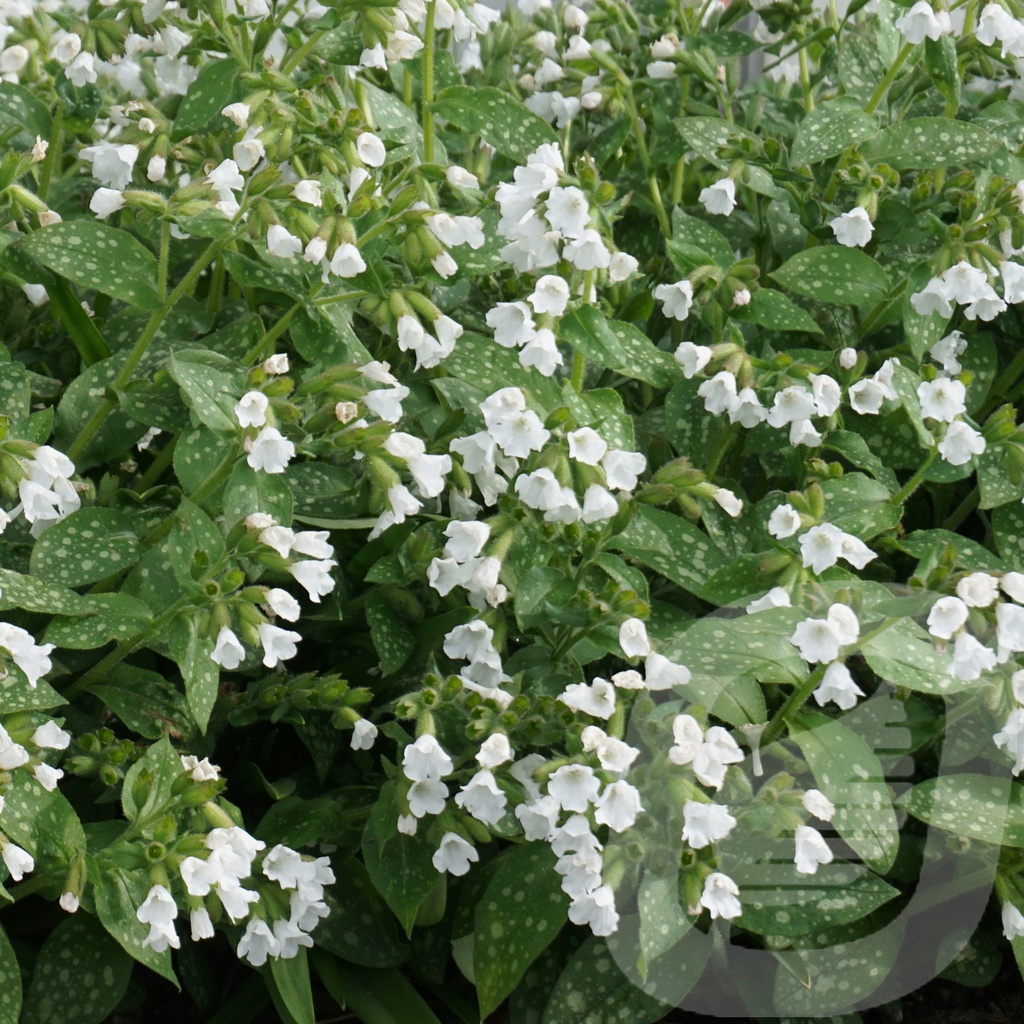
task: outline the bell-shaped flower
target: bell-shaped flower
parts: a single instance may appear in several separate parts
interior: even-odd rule
[[[590,805],[597,800],[600,787],[600,781],[589,766],[578,764],[570,764],[559,767],[548,779],[548,793],[556,799],[563,810],[585,813]]]
[[[834,856],[832,851],[820,833],[811,826],[799,826],[795,831],[795,862],[797,874],[815,874],[819,866],[831,863]]]
[[[613,832],[622,833],[634,826],[637,815],[643,810],[638,790],[631,784],[623,780],[618,780],[605,787],[595,804],[595,823],[607,825]]]
[[[681,838],[694,849],[701,849],[727,836],[737,823],[736,819],[730,814],[726,806],[690,800],[684,804],[684,825]]]
[[[406,746],[403,752],[403,772],[407,778],[413,781],[437,780],[453,771],[453,762],[433,735],[425,734],[417,738],[415,742]]]
[[[440,845],[432,858],[432,864],[439,873],[447,872],[455,876],[465,875],[469,870],[470,864],[479,861],[478,851],[468,842],[454,832],[446,832],[442,837]]]
[[[455,803],[484,824],[496,824],[504,815],[507,803],[506,794],[498,786],[492,772],[488,769],[482,768],[462,788],[455,798]]]
[[[720,917],[724,919],[731,919],[742,915],[742,908],[739,898],[739,888],[733,880],[721,872],[713,872],[706,878],[703,891],[699,903],[710,912],[712,919]]]

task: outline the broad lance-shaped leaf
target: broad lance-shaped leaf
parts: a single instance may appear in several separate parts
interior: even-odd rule
[[[852,146],[857,145],[872,137],[878,130],[877,119],[865,113],[859,104],[846,98],[841,97],[825,102],[817,107],[802,120],[791,148],[790,165],[797,166],[817,163],[841,153]]]
[[[730,311],[730,316],[735,319],[758,324],[771,330],[782,331],[800,331],[808,333],[823,334],[822,329],[806,311],[798,306],[783,293],[769,288],[761,288],[753,294],[749,303],[745,306],[738,307]]]
[[[942,166],[972,164],[992,156],[1003,145],[996,136],[975,125],[943,117],[920,117],[898,122],[881,130],[862,150],[866,159],[874,163],[885,162],[900,170],[925,169]]]
[[[930,825],[966,838],[1012,848],[1024,848],[1024,786],[1007,778],[966,773],[943,776],[920,783],[901,796],[898,803],[914,816]]]
[[[22,1001],[22,986],[18,961],[5,931],[0,928],[0,974],[5,980],[5,984],[0,987],[0,1024],[19,1024]]]
[[[37,957],[25,1001],[20,1024],[98,1024],[107,1019],[124,995],[132,970],[132,961],[94,916],[82,912],[63,919],[47,937]],[[69,998],[68,985],[71,978],[74,984],[74,998]],[[13,979],[5,972],[5,988]],[[6,1023],[0,1001],[0,1021]]]
[[[152,616],[150,608],[142,601],[123,593],[91,594],[86,599],[90,607],[90,612],[81,616],[57,616],[52,619],[43,636],[44,641],[63,648],[78,650],[88,650],[98,648],[113,640],[125,640],[144,632]]]
[[[58,581],[67,587],[77,587],[97,581],[132,566],[137,559],[138,540],[130,520],[123,513],[107,508],[97,507],[80,509],[48,528],[36,542],[33,548],[30,562],[32,573],[42,578]]]
[[[561,880],[554,868],[556,858],[545,845],[532,843],[513,848],[502,855],[482,899],[477,903],[474,931],[474,967],[481,1017],[486,1017],[496,1009],[517,984],[530,964],[554,939],[565,923],[569,900],[561,888]]]
[[[878,758],[863,738],[840,723],[815,712],[806,712],[790,721],[790,734],[801,750],[821,790],[837,807],[833,823],[837,831],[865,862],[876,871],[884,873],[891,869],[899,844],[899,831],[889,792]]]
[[[80,287],[96,290],[142,309],[156,309],[161,305],[157,287],[157,264],[152,254],[128,232],[95,221],[75,220],[41,228],[15,244],[37,261]]]
[[[560,340],[567,342],[582,355],[603,368],[617,369],[625,366],[626,356],[620,341],[607,320],[597,307],[590,305],[584,305],[570,312],[562,318],[559,327]]]
[[[181,388],[186,401],[197,419],[215,432],[236,434],[239,429],[239,423],[233,409],[244,386],[244,371],[231,360],[215,352],[199,349],[173,352],[168,365],[170,372]]]
[[[826,303],[845,305],[872,306],[881,301],[890,290],[890,283],[884,270],[873,258],[857,249],[839,245],[820,245],[797,253],[771,274],[777,282],[790,291]]]
[[[477,88],[459,85],[442,90],[432,107],[438,116],[469,133],[476,133],[503,154],[523,163],[529,154],[545,143],[557,143],[557,137],[549,124],[508,93],[493,87]]]

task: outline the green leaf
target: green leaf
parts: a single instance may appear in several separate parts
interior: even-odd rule
[[[203,349],[186,349],[172,353],[168,365],[170,373],[180,386],[186,401],[198,421],[217,432],[235,434],[240,430],[234,408],[244,387],[244,371],[231,360],[219,353]]]
[[[728,160],[719,155],[721,150],[735,146],[740,141],[757,142],[756,137],[735,124],[716,117],[689,116],[675,119],[672,123],[686,144],[714,166],[724,169],[728,166]]]
[[[181,435],[173,453],[173,468],[186,493],[192,494],[205,485],[213,474],[219,469],[226,459],[238,450],[236,438],[216,433],[204,426],[198,426],[187,431]]]
[[[363,859],[373,884],[398,918],[407,935],[411,934],[420,904],[437,883],[438,873],[431,862],[435,851],[432,845],[419,836],[408,836],[397,832],[397,818],[398,814],[393,782],[382,787],[380,797],[372,810],[363,835],[362,846]]]
[[[672,872],[662,877],[647,869],[644,874],[637,895],[637,903],[639,919],[639,952],[645,962],[650,963],[676,945],[693,926],[694,918],[690,917],[680,903],[678,873]]]
[[[291,320],[289,333],[297,351],[309,362],[327,365],[349,362],[362,363],[370,361],[371,356],[357,336],[351,324],[355,303],[333,303],[322,307],[313,306],[311,311],[301,310]],[[320,293],[327,297],[331,293]]]
[[[52,130],[52,120],[48,106],[34,93],[29,89],[14,82],[0,82],[0,123],[5,129],[11,126],[19,126],[23,130],[11,140],[20,145],[31,146],[36,136],[49,140]]]
[[[155,258],[143,245],[127,232],[96,221],[74,220],[38,229],[15,244],[32,258],[80,287],[96,290],[134,306],[146,309],[157,309],[161,304],[156,284],[157,266]]]
[[[415,641],[409,625],[400,618],[392,607],[386,595],[380,589],[369,592],[366,609],[367,621],[370,627],[371,636],[385,674],[396,672],[407,661],[415,646]]]
[[[164,737],[151,745],[126,773],[121,794],[122,808],[126,817],[141,834],[148,834],[157,822],[153,818],[155,813],[161,811],[172,795],[172,786],[184,770],[179,756],[167,738]]]
[[[296,956],[288,958],[271,957],[263,970],[276,993],[296,1024],[316,1024],[316,1016],[314,1011],[309,969],[305,948],[300,947]]]
[[[972,124],[943,117],[920,117],[898,122],[882,129],[863,149],[863,154],[869,162],[886,162],[898,170],[921,170],[954,165],[972,164],[992,156],[1003,145],[998,138],[982,128]]]
[[[173,127],[173,137],[177,142],[190,135],[208,133],[222,129],[234,130],[234,124],[220,112],[227,105],[245,98],[246,92],[241,80],[241,70],[237,61],[233,57],[206,63],[189,87],[178,108]]]
[[[175,574],[180,582],[190,582],[193,578],[193,567],[198,563],[202,567],[213,566],[222,558],[226,550],[224,540],[219,530],[204,512],[187,499],[183,499],[175,513],[172,530],[168,538],[168,556]]]
[[[101,1024],[119,1003],[127,988],[132,969],[132,961],[95,918],[83,912],[64,919],[51,931],[39,952],[25,1000],[21,1024]],[[74,998],[69,998],[68,986],[73,978]],[[13,978],[5,971],[5,988]]]
[[[64,878],[71,864],[86,849],[86,837],[76,812],[67,799],[58,789],[48,793],[28,771],[13,772],[4,793],[5,803],[0,815],[0,827],[14,842],[23,847],[35,858],[37,876],[49,872]]]
[[[793,861],[793,838],[773,839],[766,837],[744,837],[742,861],[728,865],[728,873],[741,890],[743,913],[737,924],[758,934],[794,937],[816,932],[822,928],[859,920],[899,895],[899,891],[858,865],[842,861],[820,866],[814,876],[799,874]]]
[[[768,288],[761,288],[752,295],[751,300],[747,305],[731,310],[729,315],[734,319],[761,325],[771,330],[784,331],[800,331],[808,333],[823,334],[822,330],[810,315],[781,292]]]
[[[313,965],[328,992],[337,1003],[356,1015],[363,1024],[441,1024],[434,1013],[404,975],[396,970],[376,970],[368,968],[351,969],[315,950],[310,954]]]
[[[865,440],[857,433],[850,431],[834,431],[826,435],[823,444],[823,448],[837,452],[855,466],[870,472],[891,494],[900,488],[898,480],[893,471],[868,446]]]
[[[871,138],[878,130],[877,120],[871,115],[864,112],[860,104],[843,96],[825,102],[818,106],[802,120],[790,152],[790,165],[797,166],[814,164],[840,154],[852,146],[856,146]]]
[[[324,898],[332,913],[316,926],[316,946],[359,966],[373,968],[393,968],[405,963],[409,957],[409,947],[399,936],[392,913],[373,885],[365,868],[354,857],[332,864],[336,878],[343,880],[343,884],[326,887]]]
[[[483,139],[504,155],[521,163],[539,146],[546,143],[557,143],[557,137],[549,124],[505,91],[492,87],[477,88],[459,85],[445,89],[438,96],[433,108],[436,114],[451,124],[469,133],[479,134]]]
[[[821,485],[825,496],[826,517],[829,522],[845,531],[865,540],[897,525],[901,518],[902,508],[889,502],[889,491],[879,482],[859,473],[847,473],[840,477],[823,481]]]
[[[611,388],[596,389],[577,394],[568,381],[563,385],[562,400],[579,424],[594,427],[611,446],[625,450],[634,450],[633,418],[625,411],[620,394]]]
[[[891,868],[899,845],[899,831],[889,792],[878,758],[864,739],[840,723],[815,712],[806,712],[791,721],[791,736],[799,746],[821,790],[837,807],[832,825],[870,868],[883,874]]]
[[[836,245],[821,245],[798,252],[770,275],[789,291],[826,303],[842,305],[874,305],[881,301],[890,290],[890,283],[884,270],[873,258],[858,249]]]
[[[958,67],[956,40],[951,36],[945,35],[936,40],[928,38],[924,41],[925,49],[924,66],[932,82],[946,100],[950,108],[954,111],[959,108],[961,91],[961,80]]]
[[[19,1024],[22,1005],[22,984],[18,961],[5,931],[0,927],[0,977],[4,978],[5,984],[0,987],[0,1024]]]
[[[54,580],[68,587],[77,587],[89,584],[132,566],[138,558],[138,540],[130,520],[123,514],[107,507],[81,508],[49,527],[36,542],[31,555],[31,570],[34,575]]]
[[[584,305],[570,312],[561,319],[559,326],[560,339],[569,344],[586,358],[605,368],[617,369],[625,365],[626,358],[624,350],[617,335],[607,320],[596,306]]]
[[[195,615],[185,619],[176,619],[171,630],[171,651],[180,668],[185,686],[187,704],[201,733],[205,733],[218,693],[220,677],[220,666],[211,658],[214,642],[210,636],[200,635]]]
[[[44,635],[44,640],[66,649],[89,650],[100,647],[113,640],[126,640],[144,631],[152,617],[152,612],[143,602],[124,593],[92,594],[86,599],[91,610],[87,614],[79,616],[58,616],[52,619]]]
[[[89,608],[87,600],[67,588],[7,569],[0,568],[0,610],[17,609],[48,614],[80,615],[86,614]]]
[[[507,851],[500,857],[486,890],[476,909],[474,931],[474,968],[481,1018],[486,1017],[496,1009],[519,982],[527,968],[554,939],[565,923],[569,900],[561,888],[561,879],[554,869],[556,858],[546,846],[530,843]]]
[[[642,505],[627,528],[612,541],[610,546],[661,574],[692,593],[696,593],[713,574],[726,565],[726,558],[706,535],[695,526],[671,513]]]
[[[196,730],[185,698],[180,690],[157,673],[122,664],[111,669],[102,682],[94,684],[87,689],[97,697],[129,728],[145,738],[156,740],[168,735],[185,740],[189,739]]]
[[[0,402],[10,425],[28,417],[31,403],[31,389],[26,369],[20,362],[2,362],[0,366]]]
[[[679,366],[670,354],[658,348],[649,337],[631,324],[617,320],[608,320],[608,325],[619,343],[624,355],[624,359],[621,372],[625,375],[651,384],[656,387],[670,387],[679,377]]]
[[[915,817],[934,827],[977,841],[1014,848],[1024,848],[1024,786],[1003,777],[967,773],[943,776],[920,783],[901,796],[896,803]]]
[[[108,932],[130,956],[179,987],[172,965],[170,949],[158,953],[143,943],[149,933],[149,927],[137,919],[136,912],[145,900],[151,887],[147,875],[137,871],[130,872],[107,859],[92,861],[89,872],[93,887],[97,915]]]
[[[0,701],[5,713],[12,713],[18,711],[53,708],[68,702],[44,680],[38,680],[35,686],[31,685],[23,671],[16,665],[10,663],[7,667],[7,675],[0,680]]]
[[[992,512],[992,529],[997,551],[1017,568],[1021,567],[1022,558],[1021,553],[1024,548],[1024,506],[1014,503],[1002,505]]]
[[[861,647],[860,651],[873,671],[893,685],[931,694],[943,695],[971,688],[973,684],[956,679],[950,672],[951,661],[948,654],[939,654],[928,634],[912,620],[903,619],[872,638]]]
[[[690,216],[677,207],[672,213],[672,241],[704,250],[721,268],[729,268],[735,260],[732,244],[719,231],[701,218]]]
[[[287,526],[291,523],[293,507],[292,491],[283,478],[283,474],[271,474],[254,470],[245,462],[240,461],[233,470],[224,493],[223,504],[225,523],[232,525],[253,513],[259,512],[272,515],[277,523]]]

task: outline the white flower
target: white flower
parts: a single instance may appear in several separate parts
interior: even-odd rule
[[[961,381],[946,377],[941,377],[933,381],[922,382],[916,390],[921,406],[922,417],[935,419],[943,422],[951,422],[966,411],[965,398],[966,389]]]
[[[590,766],[578,764],[570,764],[559,767],[550,777],[548,783],[548,793],[558,801],[560,807],[565,811],[585,813],[589,805],[596,801],[600,787],[600,781]]]
[[[236,955],[256,967],[264,965],[268,956],[275,957],[280,953],[280,944],[265,920],[257,917],[251,917],[248,922],[245,930],[236,948]]]
[[[258,626],[258,635],[264,650],[263,664],[270,668],[274,668],[281,661],[287,660],[295,656],[297,652],[296,642],[301,640],[301,634],[266,623],[263,623]]]
[[[292,188],[292,195],[300,201],[319,208],[322,204],[321,186],[319,181],[310,179],[304,179],[295,183]]]
[[[530,304],[536,313],[541,314],[545,313],[560,317],[564,312],[569,300],[569,287],[562,277],[554,275],[544,275],[538,279],[534,290],[528,298]]]
[[[687,319],[693,300],[693,286],[689,280],[685,279],[674,283],[658,285],[654,290],[654,297],[663,303],[663,311],[666,317],[682,321]]]
[[[803,564],[817,574],[836,564],[841,554],[844,532],[832,524],[824,523],[813,527],[799,539]]]
[[[145,900],[135,913],[137,918],[141,923],[150,925],[149,935],[142,941],[142,946],[151,948],[158,953],[165,951],[169,947],[176,949],[180,948],[180,940],[174,928],[173,922],[177,915],[177,905],[167,888],[159,884],[152,886]]]
[[[1001,917],[1004,937],[1009,941],[1024,936],[1024,916],[1019,909],[1009,902],[1003,902]],[[989,11],[989,6],[984,9]],[[990,5],[992,8],[998,5]]]
[[[266,422],[266,412],[270,401],[264,393],[256,391],[248,391],[233,408],[239,423],[243,428],[250,427],[262,427]]]
[[[137,145],[102,142],[92,146],[84,148],[80,154],[82,158],[91,161],[93,175],[102,185],[119,190],[125,189],[131,182],[133,168],[140,151]]]
[[[752,428],[767,419],[768,412],[761,403],[755,391],[749,387],[745,387],[740,390],[727,410],[730,422],[740,424],[748,429]]]
[[[269,227],[267,235],[267,246],[269,254],[276,257],[290,259],[302,251],[303,247],[301,239],[291,234],[283,225],[275,224]]]
[[[670,762],[679,765],[685,765],[692,762],[704,741],[704,734],[698,722],[691,716],[687,714],[674,716],[672,727],[673,731],[674,745],[670,749],[668,755]]]
[[[957,596],[969,607],[987,608],[999,599],[999,581],[995,576],[984,572],[975,572],[969,574],[958,581],[956,588]]]
[[[221,777],[219,766],[211,764],[207,757],[200,759],[194,755],[180,755],[182,769],[190,774],[191,779],[196,782],[213,781]]]
[[[995,653],[967,632],[961,631],[955,638],[950,672],[954,677],[963,681],[972,681],[979,678],[982,674],[995,668],[997,661]]]
[[[794,535],[801,527],[802,523],[800,515],[790,504],[785,503],[776,507],[770,515],[767,528],[770,535],[778,539],[784,539]]]
[[[727,836],[737,823],[736,819],[729,813],[727,807],[712,803],[692,801],[686,801],[684,808],[684,825],[681,838],[694,849],[701,849]]]
[[[584,271],[609,268],[611,255],[599,233],[595,229],[587,228],[576,238],[570,241],[563,249],[562,256],[579,269]]]
[[[1005,302],[1014,304],[1024,301],[1024,265],[1007,260],[1000,265],[1000,272],[1004,285],[1003,297]],[[1021,26],[1022,37],[1024,35],[1024,26]]]
[[[775,394],[773,406],[768,415],[767,421],[770,426],[777,428],[818,415],[813,393],[802,386],[790,385]]]
[[[671,689],[676,686],[688,684],[691,678],[691,674],[688,668],[674,662],[662,655],[652,651],[645,657],[645,687],[652,691],[658,691]]]
[[[942,278],[931,278],[921,291],[913,294],[910,299],[912,306],[918,314],[924,316],[936,313],[945,318],[952,316],[952,291]]]
[[[211,654],[211,659],[222,667],[230,671],[235,669],[243,662],[245,655],[245,649],[234,632],[227,626],[223,626],[220,630],[213,650]]]
[[[635,618],[630,618],[621,623],[619,631],[619,643],[624,655],[628,658],[647,656],[652,652],[645,625],[642,620]]]
[[[799,649],[801,657],[809,663],[827,663],[835,660],[843,643],[841,630],[833,619],[827,617],[823,619],[805,619],[798,623],[789,641]]]
[[[742,907],[738,898],[739,890],[735,882],[723,873],[719,872],[713,872],[707,877],[699,903],[709,911],[713,919],[720,917],[730,919],[740,916],[742,912]]]
[[[373,133],[366,131],[357,136],[356,149],[360,160],[369,167],[381,167],[386,160],[386,150],[383,142]]]
[[[101,187],[94,192],[90,201],[89,208],[98,217],[102,219],[119,210],[125,206],[125,201],[122,192],[115,189]]]
[[[616,709],[615,688],[611,683],[598,677],[589,685],[585,683],[569,684],[557,699],[571,709],[599,718],[609,719]]]
[[[1014,604],[1003,602],[996,607],[997,638],[999,647],[1004,650],[1012,652],[1019,652],[1024,651],[1024,609]]]
[[[11,877],[16,882],[20,882],[26,873],[34,871],[35,863],[33,857],[26,851],[10,841],[5,841],[0,849],[0,853]]]
[[[937,450],[944,460],[954,466],[963,465],[970,461],[972,457],[982,454],[986,449],[986,443],[984,437],[977,431],[966,423],[960,420],[956,420],[949,424],[942,440],[937,446]]]
[[[311,601],[315,603],[320,603],[320,598],[328,594],[334,589],[335,582],[329,572],[337,563],[332,560],[321,560],[311,559],[293,563],[288,566],[288,571],[299,584],[305,588]]]
[[[866,209],[860,205],[829,222],[838,243],[844,246],[853,247],[862,247],[870,241],[873,231],[873,226]]]
[[[712,357],[712,352],[709,347],[688,342],[682,342],[675,351],[674,357],[683,369],[684,376],[689,379],[704,369]]]
[[[852,370],[856,364],[858,359],[858,355],[856,349],[849,347],[845,347],[840,351],[839,358],[839,362],[842,369],[847,370]]]
[[[450,165],[445,172],[446,178],[451,185],[462,188],[475,189],[479,189],[479,181],[476,176],[464,168],[458,165]]]
[[[517,301],[515,302],[500,302],[488,311],[485,318],[487,325],[493,329],[495,342],[504,347],[511,348],[522,346],[532,339],[535,333],[535,325],[529,308],[525,302]]]
[[[74,59],[66,68],[66,76],[76,87],[81,88],[87,84],[95,83],[98,77],[94,65],[94,58],[91,53],[84,51],[77,55]]]
[[[736,742],[726,730],[718,726],[712,726],[706,732],[702,743],[694,755],[692,766],[695,776],[702,784],[719,789],[723,786],[728,764],[741,763],[745,756]]]
[[[587,486],[582,507],[581,520],[589,524],[606,520],[617,514],[619,506],[613,495],[605,488],[598,484],[594,483]]]
[[[288,621],[295,622],[300,618],[301,610],[298,601],[288,592],[280,588],[270,588],[265,592],[263,600],[265,604],[273,614]]]
[[[330,272],[336,276],[343,278],[352,278],[364,272],[368,268],[357,247],[350,243],[341,243],[334,252],[329,265]]]
[[[353,725],[353,730],[351,740],[351,749],[356,750],[366,750],[371,749],[378,734],[378,729],[375,724],[364,718],[359,718]]]
[[[503,733],[494,733],[485,740],[475,758],[482,767],[492,769],[511,760],[514,755],[509,743],[508,737]]]
[[[715,182],[701,191],[698,198],[701,203],[709,213],[729,216],[736,207],[736,196],[735,182],[730,178],[724,178]]]
[[[608,444],[596,431],[589,427],[584,427],[566,434],[570,457],[581,463],[592,466],[598,465],[608,450]]]
[[[812,394],[816,412],[820,416],[831,416],[837,411],[841,403],[841,390],[837,382],[830,376],[823,374],[808,374],[812,385]]]
[[[533,367],[541,374],[548,377],[552,376],[557,368],[563,364],[563,358],[556,341],[554,333],[548,328],[541,328],[536,333],[521,349],[519,355],[520,363],[525,367]]]
[[[470,864],[479,861],[479,855],[476,849],[468,842],[453,832],[446,832],[443,836],[439,847],[432,857],[432,864],[439,873],[447,872],[455,876],[465,875],[469,870]]]
[[[831,863],[834,855],[822,836],[817,830],[809,826],[799,826],[795,831],[795,861],[797,874],[816,874],[819,865]]]
[[[50,720],[37,728],[32,735],[32,742],[38,747],[46,749],[62,750],[67,748],[71,739],[71,735],[58,726],[56,722]]]
[[[624,252],[615,252],[611,257],[608,269],[609,280],[612,284],[624,281],[637,271],[639,263],[636,258]]]
[[[570,239],[579,238],[587,228],[590,213],[585,194],[577,186],[557,187],[550,189],[545,205],[545,216],[552,228],[560,232],[564,238]]]
[[[963,334],[959,330],[955,330],[933,344],[929,350],[931,358],[942,364],[944,373],[948,375],[955,375],[960,373],[963,367],[958,358],[967,349],[967,342]]]
[[[1011,712],[1003,729],[992,737],[997,747],[1006,749],[1007,753],[1014,757],[1015,761],[1012,771],[1013,775],[1018,775],[1024,767],[1024,708],[1017,707]],[[4,847],[4,860],[8,858]]]
[[[255,470],[275,474],[284,472],[289,462],[295,456],[295,446],[274,427],[264,426],[253,441],[246,460],[250,467]]]
[[[615,449],[609,449],[602,459],[601,464],[605,472],[608,489],[631,491],[637,486],[639,474],[643,472],[646,467],[646,459],[643,454]]]
[[[484,824],[495,824],[503,817],[507,803],[507,796],[498,786],[490,769],[482,768],[470,780],[455,797],[455,803]]]
[[[73,32],[64,34],[50,46],[50,56],[66,67],[81,52],[82,44],[81,37]]]
[[[737,517],[742,513],[743,505],[743,501],[729,489],[718,487],[713,492],[711,496],[716,503],[731,517]]]
[[[895,20],[895,25],[909,42],[916,45],[921,43],[927,38],[934,41],[945,35],[951,34],[953,30],[949,14],[945,11],[934,11],[928,0],[918,0],[908,12]]]
[[[226,106],[221,110],[221,114],[229,119],[238,127],[244,129],[248,127],[248,117],[250,112],[250,108],[246,103],[236,102]]]
[[[830,821],[835,812],[835,806],[823,793],[816,789],[806,790],[802,798],[802,804],[809,813],[825,821]]]
[[[952,639],[955,633],[963,627],[967,620],[969,614],[967,606],[959,597],[947,596],[937,600],[929,612],[927,620],[927,627],[930,634],[938,638],[947,640]]]
[[[437,780],[420,780],[412,783],[407,793],[407,800],[411,815],[417,819],[429,815],[437,815],[443,813],[445,806],[445,802],[449,794],[448,788],[444,783]]]
[[[1006,595],[1016,602],[1024,604],[1024,574],[1012,571],[1003,574],[999,581],[1000,587]]]
[[[705,410],[710,413],[717,414],[730,411],[735,405],[737,398],[737,386],[735,374],[727,370],[722,370],[700,385],[697,392],[698,396],[704,399]]]
[[[453,762],[441,747],[435,736],[425,733],[413,743],[406,746],[403,752],[403,772],[411,781],[426,781],[437,780],[450,773],[453,768]]]
[[[843,710],[849,710],[856,705],[858,696],[864,696],[863,692],[854,681],[850,672],[842,662],[836,661],[829,665],[824,674],[822,681],[812,694],[819,706],[823,706],[830,701],[834,702]]]
[[[636,788],[624,780],[618,780],[606,786],[596,802],[594,819],[597,825],[605,824],[614,832],[623,833],[632,827],[638,814],[642,811],[640,796]]]
[[[755,614],[760,612],[782,607],[791,607],[791,600],[788,592],[782,587],[775,587],[762,597],[753,601],[746,606],[746,613]]]
[[[79,897],[73,892],[68,890],[62,893],[59,902],[60,907],[68,913],[76,913],[80,905]]]

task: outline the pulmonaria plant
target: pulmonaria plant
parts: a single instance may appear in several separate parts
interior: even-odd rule
[[[1024,864],[1003,828],[1024,768],[1024,428],[1017,423],[1024,371],[1024,153],[1019,136],[1024,19],[1015,4],[619,3],[517,0],[501,12],[470,0],[354,4],[49,0],[0,9],[1,275],[8,313],[0,356],[0,854],[6,873],[0,955],[13,1006],[24,974],[24,1020],[46,1017],[56,971],[83,979],[82,1024],[123,1007],[133,961],[185,987],[201,1016],[252,1013],[259,998],[303,1024],[331,998],[357,1010],[356,989],[391,1006],[395,968],[409,967],[403,1014],[428,1019],[418,986],[444,984],[455,1004],[553,1022],[577,1017],[581,991],[595,1021],[660,1019],[706,973],[734,1016],[842,1016],[899,994],[892,950],[826,961],[894,924],[935,858],[903,856],[933,830],[966,859],[988,849],[997,909],[974,931],[954,921],[934,963],[990,961],[988,929],[1024,936]],[[212,1005],[193,943],[223,968],[224,1006]],[[900,760],[879,731],[892,713],[908,727]],[[47,936],[21,929],[29,910],[54,925]]]

